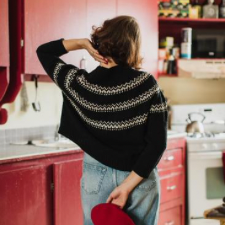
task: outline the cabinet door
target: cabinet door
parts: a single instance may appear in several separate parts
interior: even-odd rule
[[[178,198],[184,198],[183,192],[184,188],[183,183],[184,180],[183,173],[177,172],[179,173],[171,173],[170,175],[161,177],[160,179],[161,185],[161,203],[164,203],[172,200]]]
[[[51,173],[45,167],[41,166],[30,166],[26,168],[22,168],[15,169],[12,164],[12,170],[3,171],[0,167],[0,225],[53,225],[52,216],[52,196],[50,188],[50,179]]]
[[[69,161],[55,163],[53,164],[54,190],[54,221],[55,221],[54,225],[72,225],[76,224],[79,225],[83,224],[83,216],[81,203],[80,186],[80,182],[82,174],[82,159],[73,160]]]
[[[159,217],[159,221],[158,225],[179,225],[183,224],[182,221],[182,206],[177,206],[168,210],[162,211],[161,210]]]
[[[23,18],[22,14],[22,6],[23,8],[22,0],[13,1],[9,0],[8,3],[8,9],[9,19],[8,17],[9,25],[9,29],[10,51],[10,72],[9,76],[10,81],[6,91],[3,98],[1,102],[2,104],[6,103],[10,103],[14,101],[22,85],[21,66],[21,55],[22,51],[21,44],[21,34],[20,30],[21,26],[21,22]]]
[[[102,24],[105,20],[110,19],[116,16],[116,0],[112,0],[107,2],[107,5],[105,0],[87,0],[87,35],[89,39],[92,32],[92,27],[93,25],[97,27],[102,25]],[[87,69],[88,71],[92,71],[93,69],[99,65],[99,62],[94,61],[94,59],[88,54],[86,54],[87,62]]]
[[[141,52],[143,59],[144,57],[143,64],[143,69],[151,73],[155,76],[157,75],[157,71],[158,49],[158,14],[157,1],[147,0],[141,0],[143,1],[135,0],[118,0],[118,4],[117,9],[118,15],[129,15],[134,16],[137,20],[139,24],[141,30],[142,42],[142,47]]]
[[[24,1],[24,15],[25,19],[24,26],[24,38],[25,50],[24,55],[25,59],[24,72],[26,74],[46,74],[37,58],[36,51],[37,47],[43,43],[47,42],[61,38],[69,39],[76,38],[82,38],[86,37],[86,2],[78,0],[67,0],[66,2],[62,0],[33,0],[31,1]],[[72,52],[66,54],[61,57],[66,63],[70,63],[75,65],[79,67],[80,61],[84,50],[78,50],[80,51]]]
[[[183,169],[184,165],[183,160],[183,149],[179,148],[180,149],[167,150],[164,152],[162,157],[157,167],[158,167],[159,171],[166,170],[170,172],[171,169]]]
[[[0,67],[8,67],[9,65],[9,38],[8,17],[8,0],[1,0],[0,3],[0,40],[1,45],[0,52]]]

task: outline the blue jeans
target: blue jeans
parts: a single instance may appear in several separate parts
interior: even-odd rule
[[[113,168],[107,166],[101,163],[86,153],[84,153],[83,166],[83,173],[80,181],[81,191],[81,198],[83,211],[84,225],[93,225],[91,218],[91,209],[96,205],[101,203],[105,203],[110,194],[116,187],[120,185],[123,181],[130,173],[130,171],[125,171],[117,170]],[[127,202],[123,209],[131,218],[134,221],[135,225],[157,225],[159,215],[160,199],[160,184],[158,172],[157,167],[150,173],[148,178],[141,181],[130,194],[128,198]]]

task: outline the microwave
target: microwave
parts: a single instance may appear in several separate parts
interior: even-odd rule
[[[224,30],[214,29],[193,29],[192,36],[192,58],[225,58],[225,28]]]

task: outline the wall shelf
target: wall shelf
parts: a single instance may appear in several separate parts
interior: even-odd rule
[[[169,22],[186,23],[225,23],[225,19],[223,18],[213,19],[215,18],[209,19],[211,18],[201,18],[197,19],[185,18],[173,18],[163,17],[159,17],[159,22]]]

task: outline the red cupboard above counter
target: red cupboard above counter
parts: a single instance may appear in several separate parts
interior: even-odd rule
[[[32,75],[44,75],[46,74],[39,62],[36,54],[36,50],[38,46],[46,42],[63,37],[71,37],[77,38],[84,37],[86,33],[86,29],[85,24],[86,24],[85,3],[84,1],[72,0],[67,0],[66,4],[61,0],[55,0],[53,5],[51,1],[38,0],[32,1],[17,0],[19,1],[10,1],[11,6],[17,9],[17,16],[11,15],[10,16],[12,23],[16,28],[12,34],[12,42],[17,43],[17,50],[16,54],[18,55],[18,65],[13,65],[18,67],[20,76],[24,76],[24,80],[32,80]],[[70,54],[62,57],[67,62],[77,64],[82,56],[81,52],[78,51],[76,55]],[[51,81],[46,75],[42,81]]]
[[[0,36],[1,43],[4,43],[0,51],[0,77],[1,81],[0,100],[0,108],[5,103],[12,103],[18,94],[24,81],[34,81],[36,76],[41,82],[53,82],[46,74],[37,57],[36,51],[37,47],[44,43],[61,38],[69,39],[76,38],[89,38],[93,25],[100,26],[104,20],[113,18],[118,15],[130,15],[135,17],[140,25],[142,38],[141,53],[144,58],[143,63],[143,69],[157,77],[158,51],[158,16],[157,1],[142,0],[141,2],[137,0],[112,0],[106,4],[101,0],[89,0],[85,1],[73,0],[67,0],[66,3],[61,0],[55,0],[53,5],[50,0],[35,0],[31,1],[19,0],[3,0],[1,3],[1,18],[4,26],[0,26],[3,31]],[[92,71],[99,63],[93,60],[86,50],[79,50],[78,51],[63,55],[62,58],[66,63],[75,65],[79,67],[82,59],[85,56],[87,64],[87,71]],[[7,119],[7,111],[2,108],[0,116],[0,124],[6,123]],[[7,28],[9,28],[9,32],[7,34]],[[10,72],[9,69],[9,61],[10,63]]]
[[[145,59],[143,66],[146,70],[156,75],[158,54],[157,48],[158,44],[158,16],[157,1],[151,1],[145,0],[141,1],[135,0],[114,0],[106,3],[101,0],[89,0],[85,1],[71,0],[67,0],[66,4],[61,0],[56,0],[53,5],[51,1],[42,0],[28,1],[20,0],[22,8],[17,10],[22,11],[21,24],[18,24],[18,18],[13,18],[14,23],[17,23],[20,28],[17,32],[20,33],[18,38],[21,40],[21,66],[21,73],[25,75],[25,80],[31,80],[31,75],[42,75],[46,74],[39,62],[36,55],[36,50],[39,45],[62,37],[66,39],[77,38],[90,37],[91,29],[93,25],[99,26],[105,20],[112,17],[125,14],[133,16],[137,19],[140,25],[142,33],[142,48],[141,52]],[[84,49],[61,56],[62,58],[67,63],[73,64],[79,67],[83,56],[86,56],[87,62],[87,70],[90,71],[96,67],[98,63],[93,60]],[[48,77],[44,77],[40,76],[40,80],[51,81]],[[15,4],[13,0],[11,4]]]
[[[4,103],[10,103],[14,101],[21,88],[23,81],[33,81],[34,74],[41,82],[52,82],[43,69],[39,62],[36,54],[36,50],[38,46],[44,43],[61,38],[69,39],[74,38],[90,38],[91,29],[93,25],[100,26],[103,21],[114,17],[118,15],[122,15],[127,14],[135,17],[140,25],[142,34],[142,46],[141,53],[144,58],[143,65],[143,69],[151,73],[157,77],[158,49],[158,16],[157,1],[153,1],[145,0],[141,1],[135,0],[113,0],[106,3],[101,0],[89,0],[85,1],[73,0],[67,0],[65,5],[65,2],[61,0],[55,0],[53,5],[50,0],[35,0],[31,1],[19,0],[16,1],[12,0],[4,1],[5,7],[9,6],[9,18],[4,20],[4,27],[9,21],[9,37],[4,37],[5,42],[4,47],[10,39],[10,78],[11,82],[8,86],[8,90],[5,95],[5,99],[2,99]],[[66,63],[75,65],[79,67],[84,55],[87,61],[87,70],[91,72],[98,64],[88,54],[85,50],[78,50],[78,51],[63,55],[62,58]],[[2,48],[0,54],[1,55],[4,49]],[[3,92],[5,88],[0,90]],[[6,81],[6,74],[4,76]]]

